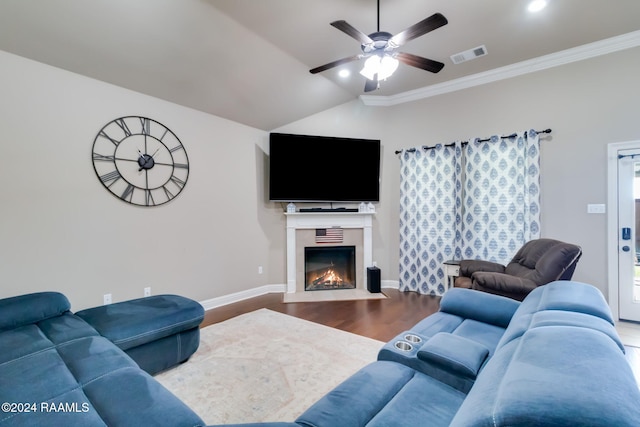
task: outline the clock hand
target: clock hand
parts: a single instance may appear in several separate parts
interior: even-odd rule
[[[146,159],[145,154],[142,153],[140,149],[137,149],[139,156],[138,163],[140,167],[138,170],[138,172],[142,171],[147,162],[147,157]],[[142,162],[139,160],[142,159]]]

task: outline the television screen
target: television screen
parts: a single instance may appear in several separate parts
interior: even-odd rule
[[[294,202],[368,202],[379,201],[380,149],[380,140],[346,138],[270,133],[269,171],[269,197],[271,201]]]

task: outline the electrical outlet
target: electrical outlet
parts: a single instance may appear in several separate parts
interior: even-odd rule
[[[151,288],[149,287],[145,287],[144,290],[144,297],[149,297],[151,294]]]
[[[258,266],[258,274],[263,274],[263,268],[262,266]]]
[[[108,293],[110,294],[104,294],[103,297],[103,304],[106,305],[111,304],[112,302],[112,294]]]

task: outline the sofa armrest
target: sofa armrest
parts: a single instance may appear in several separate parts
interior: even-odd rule
[[[40,292],[2,299],[0,301],[0,331],[10,330],[22,326],[35,323],[49,318],[58,316],[70,310],[70,304],[67,298],[63,294],[56,292]]]
[[[470,259],[466,260],[460,260],[460,275],[466,277],[470,277],[473,273],[482,271],[487,272],[493,272],[504,273],[506,267],[500,264],[488,261],[482,260],[475,260]]]
[[[477,272],[472,275],[472,282],[484,288],[512,294],[527,294],[539,286],[531,280],[507,274],[499,273],[481,272]]]
[[[310,407],[294,421],[299,424],[308,427],[331,426],[366,426],[377,415],[390,404],[416,375],[416,370],[399,363],[388,361],[377,361],[365,366],[338,385]],[[428,393],[431,390],[420,390]]]
[[[471,319],[505,328],[508,326],[513,315],[519,306],[521,302],[509,298],[462,288],[454,288],[446,292],[441,301],[440,307],[440,311],[461,317],[467,319]]]
[[[417,357],[421,360],[435,364],[445,371],[455,375],[461,376],[475,380],[480,369],[489,354],[489,350],[481,344],[466,338],[448,333],[441,332],[437,334],[430,339],[421,347],[417,353]]]

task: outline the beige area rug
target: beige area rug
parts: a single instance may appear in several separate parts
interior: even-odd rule
[[[325,290],[288,293],[283,293],[283,303],[313,302],[340,301],[375,299],[386,299],[386,296],[382,293],[372,293],[366,290],[360,289],[342,289],[338,290]]]
[[[376,359],[378,351],[385,343],[265,309],[261,309],[201,329],[201,346],[188,362],[154,377],[190,407],[208,424],[274,421],[292,421],[330,390],[361,368]]]

